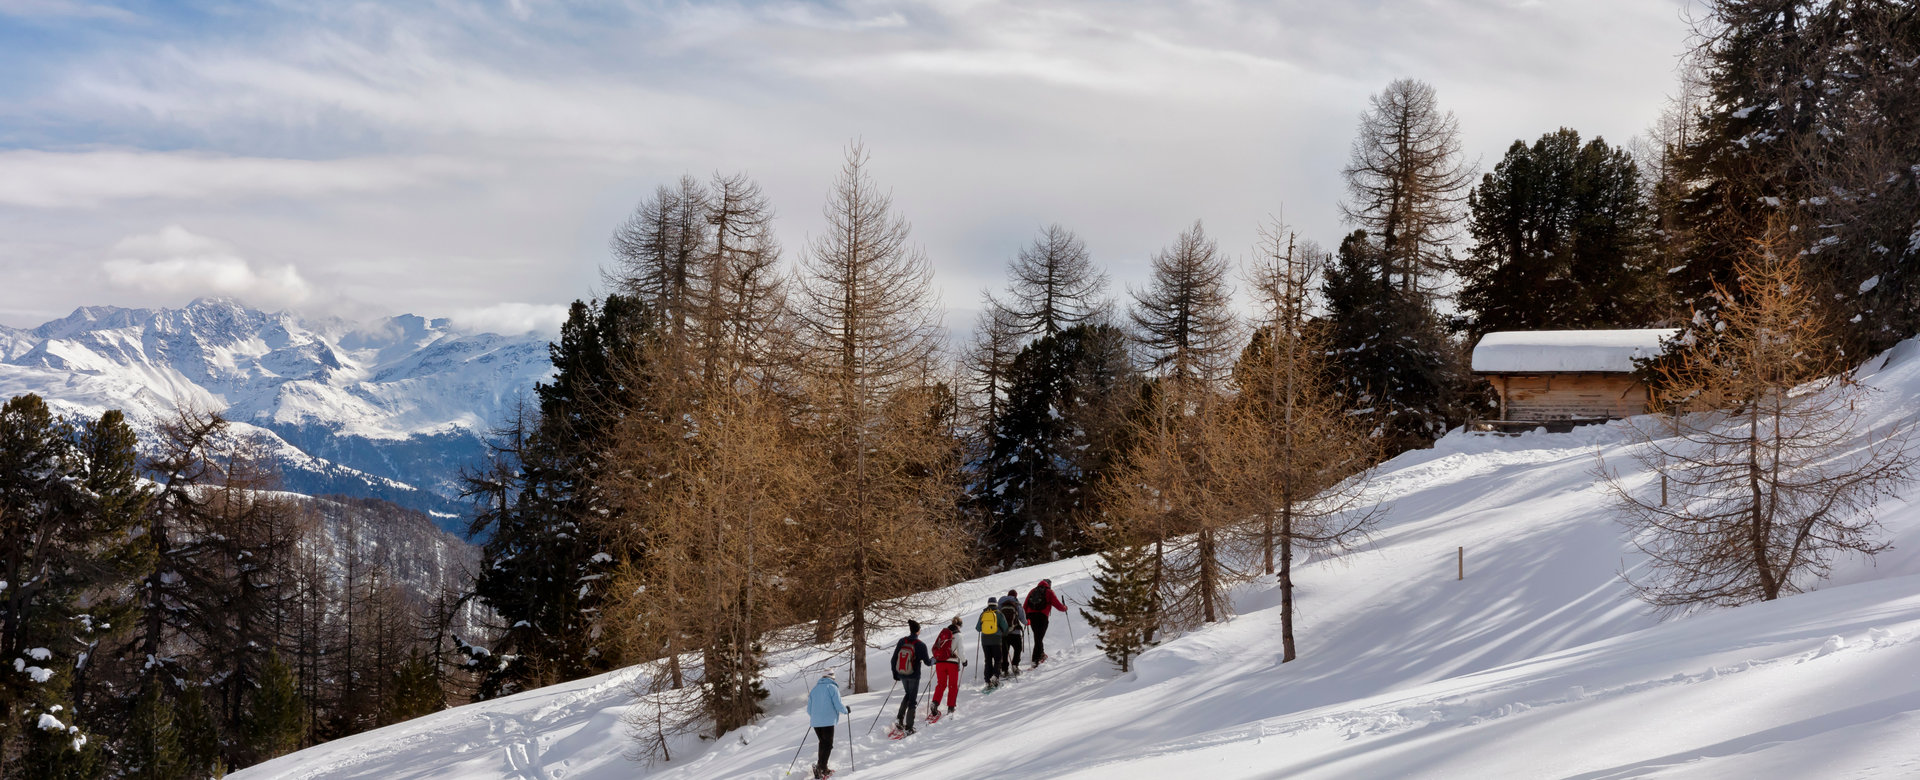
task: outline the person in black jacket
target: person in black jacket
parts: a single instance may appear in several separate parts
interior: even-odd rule
[[[1024,616],[1016,591],[1010,589],[1007,595],[1000,598],[998,605],[1001,616],[1007,628],[1007,632],[1003,642],[1003,674],[1017,676],[1021,673],[1021,658],[1024,647]]]
[[[921,679],[921,667],[933,663],[927,647],[918,637],[920,625],[911,619],[908,623],[910,633],[896,644],[890,664],[894,679],[902,685],[903,691],[902,703],[894,727],[907,734],[914,733],[917,710],[917,700]]]

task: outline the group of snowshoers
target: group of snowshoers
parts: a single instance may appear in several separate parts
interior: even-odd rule
[[[990,597],[975,621],[986,686],[981,694],[991,693],[1009,678],[1019,676],[1027,635],[1032,635],[1031,669],[1046,661],[1045,639],[1051,612],[1066,613],[1067,608],[1051,588],[1050,580],[1043,579],[1022,599],[1014,588],[1002,596]],[[944,696],[947,714],[956,710],[962,668],[969,665],[960,649],[960,635],[964,630],[963,616],[955,615],[937,636],[931,648],[919,638],[921,627],[917,621],[908,621],[909,634],[896,643],[889,657],[890,670],[903,695],[890,735],[896,739],[915,733],[923,667],[932,666],[936,672],[928,724],[942,718],[941,701]],[[825,778],[833,773],[828,767],[835,723],[850,709],[843,703],[834,673],[830,669],[817,681],[810,694],[808,710],[820,746],[813,778]]]

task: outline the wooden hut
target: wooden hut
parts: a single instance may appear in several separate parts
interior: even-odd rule
[[[1473,421],[1473,430],[1511,430],[1545,426],[1550,430],[1566,430],[1576,425],[1621,418],[1648,412],[1649,391],[1635,374],[1634,360],[1660,354],[1662,341],[1677,333],[1671,329],[1637,329],[1629,330],[1545,331],[1517,331],[1489,333],[1473,348],[1472,372],[1490,382],[1499,397],[1499,418]]]

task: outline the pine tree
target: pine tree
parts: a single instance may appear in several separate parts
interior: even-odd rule
[[[1663,269],[1653,267],[1650,239],[1651,216],[1632,156],[1596,138],[1582,146],[1578,132],[1565,128],[1543,136],[1530,147],[1519,141],[1469,195],[1469,229],[1475,244],[1458,266],[1463,282],[1458,303],[1468,316],[1464,328],[1473,338],[1491,331],[1644,327],[1658,318]]]
[[[180,738],[181,753],[186,776],[192,778],[224,775],[228,764],[222,759],[221,731],[218,719],[199,686],[190,685],[173,695],[175,715],[173,719]]]
[[[58,418],[39,397],[25,394],[0,405],[0,508],[0,546],[10,552],[0,558],[0,580],[9,584],[0,594],[0,697],[0,757],[34,747],[39,769],[49,772],[84,771],[91,753],[75,705],[77,676],[89,667],[81,661],[97,641],[96,624],[86,607],[96,599],[110,618],[125,607],[109,594],[123,593],[136,577],[139,558],[131,529],[146,495],[132,474],[134,437],[117,411],[76,424]],[[54,740],[38,726],[43,716],[63,723],[64,740]]]
[[[163,684],[157,679],[142,686],[118,761],[120,768],[135,780],[182,780],[187,777],[186,758],[179,729],[176,724],[174,703],[164,697]]]
[[[254,687],[247,696],[246,719],[243,730],[247,749],[245,763],[256,763],[280,756],[299,748],[306,733],[306,705],[299,693],[293,671],[282,659],[278,652],[272,652],[266,659]]]
[[[1384,458],[1431,443],[1457,414],[1456,399],[1461,380],[1456,345],[1448,339],[1424,296],[1395,284],[1380,247],[1360,230],[1343,240],[1334,265],[1328,270],[1322,288],[1328,307],[1327,349],[1336,387],[1346,399],[1348,413],[1374,422],[1373,436],[1381,443]]]
[[[1806,237],[1807,279],[1820,306],[1831,314],[1840,347],[1857,357],[1888,346],[1920,328],[1920,288],[1911,269],[1920,250],[1912,215],[1920,205],[1920,176],[1914,175],[1912,151],[1920,142],[1920,22],[1908,4],[1876,1],[1714,0],[1701,15],[1694,58],[1700,63],[1705,89],[1687,144],[1674,151],[1676,177],[1689,188],[1673,202],[1685,242],[1671,276],[1679,303],[1699,314],[1690,327],[1693,343],[1709,343],[1717,327],[1720,289],[1738,293],[1735,265],[1772,221],[1783,220]]]
[[[494,670],[482,681],[481,696],[488,698],[603,671],[615,661],[597,626],[603,580],[611,571],[615,556],[605,513],[609,503],[597,484],[605,457],[615,448],[621,416],[644,413],[636,400],[643,389],[634,383],[650,330],[647,308],[632,299],[617,295],[596,303],[575,302],[558,341],[549,348],[555,378],[536,386],[537,409],[527,410],[496,437],[488,469],[467,477],[467,492],[479,502],[469,534],[490,533],[483,549],[485,566],[475,585],[475,593],[508,626],[495,652],[515,658]]]
[[[1094,580],[1094,594],[1081,611],[1088,624],[1096,631],[1099,646],[1122,673],[1130,671],[1133,659],[1153,644],[1158,622],[1159,599],[1148,549],[1140,545],[1117,544],[1108,548],[1102,556]]]
[[[1138,377],[1130,365],[1124,334],[1114,326],[1081,324],[1041,338],[1024,348],[1008,370],[1006,411],[989,431],[991,448],[981,489],[991,510],[986,539],[1003,565],[1011,567],[1086,553],[1085,524],[1102,513],[1097,479],[1119,460],[1130,402],[1138,396]]]
[[[442,685],[441,673],[432,659],[418,650],[410,651],[406,661],[390,672],[384,689],[381,707],[381,720],[383,724],[397,723],[441,711],[447,707],[445,690]]]

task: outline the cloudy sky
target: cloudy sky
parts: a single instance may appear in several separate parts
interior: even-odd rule
[[[541,0],[425,0],[385,4],[247,0],[185,4],[124,0],[0,0],[0,325],[30,326],[88,304],[177,306],[201,294],[234,295],[257,306],[360,317],[412,311],[506,331],[551,326],[562,303],[594,292],[609,230],[651,189],[684,173],[748,171],[775,201],[784,245],[803,245],[849,138],[860,137],[931,259],[951,327],[967,329],[981,288],[999,286],[1005,261],[1046,222],[1078,230],[1121,289],[1140,283],[1148,256],[1198,217],[1232,254],[1244,255],[1262,216],[1279,212],[1305,235],[1330,245],[1340,236],[1341,167],[1366,98],[1396,77],[1425,79],[1459,118],[1468,154],[1489,168],[1510,142],[1565,126],[1623,143],[1655,119],[1687,38],[1685,0],[1200,0],[1186,2],[971,0],[560,3]]]

